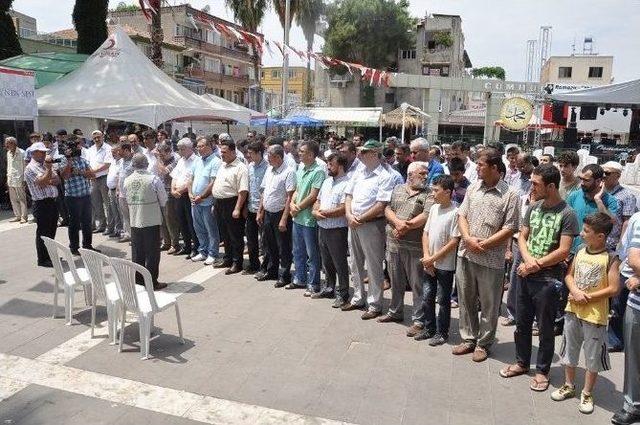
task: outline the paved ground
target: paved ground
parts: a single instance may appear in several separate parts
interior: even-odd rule
[[[78,298],[75,318],[81,323],[66,327],[62,318],[51,319],[53,270],[34,267],[34,225],[13,225],[0,220],[0,421],[5,424],[145,424],[188,424],[200,422],[222,424],[329,424],[333,423],[376,424],[605,424],[621,404],[622,354],[612,355],[613,369],[600,377],[595,394],[597,409],[588,417],[577,412],[577,400],[556,403],[549,399],[550,392],[540,394],[529,391],[527,376],[506,380],[498,376],[498,369],[514,359],[513,328],[501,328],[490,360],[475,365],[469,357],[453,357],[449,345],[433,348],[403,336],[408,324],[381,324],[361,321],[358,312],[341,312],[330,308],[331,301],[305,299],[300,291],[286,291],[241,275],[229,277],[180,258],[162,255],[161,280],[170,282],[169,291],[183,293],[179,299],[187,344],[178,344],[176,321],[171,311],[161,313],[156,321],[158,335],[151,342],[152,360],[140,361],[137,323],[127,326],[123,354],[106,341],[104,327],[92,341],[88,332],[89,314]],[[129,247],[97,236],[94,244],[109,255],[127,256]],[[562,383],[562,369],[556,362],[551,373],[552,389]],[[58,233],[58,240],[67,241],[65,227]],[[453,332],[451,345],[460,341],[457,332]],[[104,309],[99,309],[99,320],[106,320]],[[451,329],[457,329],[457,320],[454,316]]]

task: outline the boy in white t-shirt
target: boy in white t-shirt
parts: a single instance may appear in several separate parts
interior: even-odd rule
[[[428,345],[433,346],[443,345],[447,340],[449,333],[451,305],[450,301],[456,265],[456,251],[460,238],[460,234],[458,230],[457,209],[452,203],[452,195],[454,188],[454,181],[450,175],[439,175],[432,181],[432,192],[435,204],[430,209],[428,221],[425,225],[422,239],[423,253],[422,263],[424,267],[426,277],[423,288],[423,306],[425,313],[425,319],[424,330],[413,338],[417,340],[431,339]],[[439,295],[438,300],[439,308],[437,318],[435,311],[436,295]]]

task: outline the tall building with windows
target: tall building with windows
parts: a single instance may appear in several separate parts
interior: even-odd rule
[[[209,22],[219,22],[237,29],[242,29],[242,27],[185,4],[174,6],[161,8],[161,17],[165,43],[180,46],[183,50],[176,53],[163,51],[163,58],[165,62],[175,63],[174,79],[197,94],[210,93],[245,106],[254,107],[249,95],[250,91],[259,84],[254,71],[254,55],[252,46],[245,43],[230,39],[213,30]],[[110,11],[109,16],[114,22],[145,34],[150,33],[150,23],[140,10],[136,11]]]
[[[314,72],[312,69],[308,75],[306,67],[297,67],[293,66],[288,68],[288,89],[289,97],[288,99],[290,103],[299,103],[303,100],[306,86],[308,79],[311,79],[311,92],[309,99],[313,99]],[[281,93],[282,89],[282,67],[262,67],[260,76],[261,84],[263,91],[275,93]]]
[[[552,56],[544,63],[541,73],[540,82],[544,84],[553,83],[553,84],[570,85],[601,86],[609,84],[613,82],[612,70],[613,66],[613,56],[602,56],[594,54],[588,54],[586,55]]]

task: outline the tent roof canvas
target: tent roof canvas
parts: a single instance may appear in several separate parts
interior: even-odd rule
[[[109,119],[139,123],[155,128],[168,120],[193,118],[249,123],[249,113],[222,106],[216,108],[209,102],[179,84],[152,63],[129,38],[122,28],[115,26],[107,40],[80,67],[63,78],[36,91],[40,116],[64,116]]]
[[[200,95],[207,100],[212,102],[217,105],[221,105],[221,106],[239,110],[240,111],[249,112],[251,120],[256,119],[265,118],[267,114],[260,112],[256,111],[237,104],[221,97],[212,94],[206,93],[207,94]]]
[[[608,104],[614,107],[630,107],[640,105],[640,79],[636,80],[603,86],[550,95],[549,98],[553,100],[565,102],[575,106],[590,105],[603,105]]]
[[[34,71],[36,76],[36,90],[61,78],[80,67],[88,57],[89,55],[68,53],[34,53],[16,56],[0,61],[0,65],[6,67]]]

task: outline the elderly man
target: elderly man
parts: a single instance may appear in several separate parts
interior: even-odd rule
[[[119,149],[121,158],[119,161],[117,176],[116,191],[116,195],[122,218],[122,233],[118,241],[122,243],[129,242],[131,239],[131,232],[129,210],[124,192],[124,181],[133,171],[131,162],[133,157],[132,146],[126,137],[121,137],[120,140]]]
[[[492,148],[485,148],[478,157],[478,180],[469,187],[459,211],[459,229],[462,237],[456,273],[460,312],[459,326],[462,343],[454,347],[452,351],[455,355],[473,353],[473,361],[478,362],[486,360],[490,346],[494,342],[503,286],[506,246],[518,226],[519,196],[501,177],[501,170],[504,166],[501,156],[498,151]]]
[[[166,249],[168,254],[173,254],[179,250],[180,225],[177,219],[177,201],[173,196],[169,196],[165,207],[162,211],[163,215],[162,232],[162,236],[163,242],[161,247],[161,251]],[[177,164],[178,158],[176,154],[174,154],[169,140],[159,143],[156,148],[157,154],[157,160],[154,168],[150,171],[159,177],[163,182],[167,194],[171,194],[171,186],[172,180],[171,173]]]
[[[428,167],[429,177],[425,184],[430,185],[435,177],[438,175],[444,174],[444,170],[441,163],[431,154],[429,144],[427,140],[423,138],[417,138],[410,142],[410,149],[412,160],[428,163]]]
[[[193,145],[191,139],[184,137],[177,142],[177,148],[180,158],[175,167],[170,174],[172,178],[171,191],[171,195],[176,201],[176,211],[177,219],[180,224],[182,236],[184,244],[182,248],[176,251],[174,255],[186,255],[186,259],[196,256],[198,252],[199,246],[198,240],[195,232],[192,215],[191,200],[189,196],[188,190],[192,175],[193,165],[197,157],[193,150]]]
[[[218,226],[212,213],[213,199],[211,193],[221,161],[213,152],[210,140],[201,135],[197,140],[196,148],[199,154],[196,158],[192,167],[192,174],[188,190],[190,200],[194,226],[199,244],[198,254],[190,259],[195,262],[204,261],[204,265],[212,265],[219,256],[219,235]]]
[[[247,199],[249,186],[248,179],[248,168],[236,154],[236,146],[232,139],[226,138],[220,142],[220,150],[223,163],[219,168],[213,185],[212,192],[215,202],[215,211],[221,238],[224,242],[225,250],[224,257],[214,262],[214,268],[227,268],[226,275],[242,272],[243,268],[244,236],[245,221],[243,211]]]
[[[42,142],[36,142],[31,147],[31,152],[32,158],[25,168],[24,177],[30,192],[33,203],[33,213],[36,223],[36,242],[37,262],[38,266],[47,267],[53,267],[51,259],[41,238],[42,235],[54,239],[56,234],[58,215],[56,201],[58,194],[57,186],[59,183],[58,175],[53,171],[53,165],[51,156],[47,154],[48,150]]]
[[[368,309],[362,316],[363,320],[373,319],[381,314],[382,306],[382,290],[384,278],[383,267],[383,262],[385,254],[385,223],[384,212],[386,206],[391,199],[393,187],[393,177],[383,166],[381,160],[382,144],[374,140],[369,140],[361,147],[361,156],[362,166],[355,173],[345,191],[345,213],[350,230],[349,237],[349,245],[351,260],[351,272],[354,289],[354,294],[349,304],[342,307],[343,311],[362,309],[368,304]],[[364,278],[368,275],[369,279],[369,290],[368,299],[364,299]]]
[[[287,286],[291,281],[291,274],[290,270],[292,261],[291,236],[292,230],[292,222],[289,212],[291,200],[295,187],[295,169],[287,166],[284,160],[285,152],[281,145],[274,144],[269,147],[267,153],[270,167],[266,171],[261,185],[262,191],[259,207],[256,218],[258,225],[262,224],[264,233],[264,246],[268,260],[266,272],[256,274],[256,280],[261,281],[276,279],[275,288]]]
[[[11,221],[16,222],[27,223],[28,213],[26,195],[24,185],[25,154],[23,150],[17,147],[17,141],[15,137],[7,137],[4,142],[7,153],[7,183],[11,205],[15,216]]]
[[[162,182],[159,178],[148,171],[148,160],[144,154],[138,153],[133,156],[132,165],[134,172],[124,180],[124,190],[130,212],[131,226],[131,241],[132,261],[145,267],[151,274],[154,290],[158,290],[167,287],[166,283],[158,283],[160,255],[160,228],[162,221],[162,214],[161,209],[166,205],[167,195]],[[136,277],[137,284],[145,284],[138,273]]]
[[[109,220],[109,190],[107,186],[107,177],[110,165],[113,160],[111,150],[111,146],[105,143],[103,134],[99,129],[92,132],[93,145],[87,149],[87,160],[95,177],[91,183],[91,195],[92,207],[97,223],[93,223],[95,227],[95,232],[103,232],[105,235],[109,233],[107,229],[107,224]]]
[[[112,238],[119,237],[122,231],[122,215],[118,203],[117,188],[119,163],[121,159],[121,154],[120,145],[118,144],[113,146],[111,152],[113,161],[111,162],[106,179],[106,184],[109,191],[108,200],[109,214],[107,214],[107,230],[106,235]]]
[[[403,321],[404,292],[408,283],[412,290],[413,302],[412,325],[407,332],[407,336],[414,337],[423,329],[425,320],[422,299],[422,288],[425,277],[423,267],[421,263],[422,253],[422,233],[429,214],[429,210],[433,204],[433,197],[425,184],[428,173],[428,163],[417,161],[409,164],[407,183],[395,187],[392,193],[391,200],[385,209],[385,215],[388,223],[386,229],[387,259],[391,284],[392,296],[388,313],[377,320],[382,323]]]
[[[247,247],[249,255],[249,266],[241,273],[246,274],[254,274],[260,271],[265,272],[266,270],[268,257],[265,257],[265,261],[261,264],[259,255],[260,253],[260,236],[262,233],[262,226],[259,225],[256,219],[258,210],[260,205],[260,200],[262,189],[262,181],[266,172],[268,167],[268,163],[264,158],[264,148],[263,144],[257,141],[253,141],[248,144],[247,150],[249,185],[249,195],[247,205],[247,214],[246,227]]]

